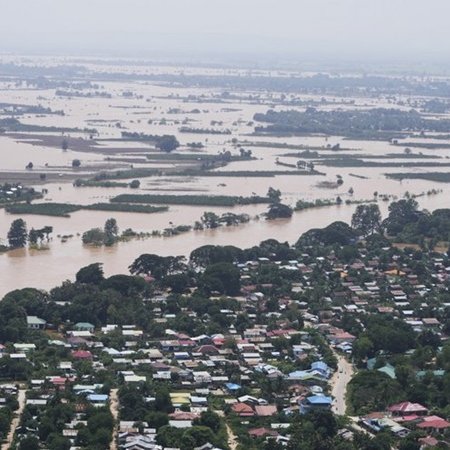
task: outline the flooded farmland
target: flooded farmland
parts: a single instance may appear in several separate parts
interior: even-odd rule
[[[69,88],[51,78],[47,87],[21,76],[0,78],[0,104],[4,106],[1,118],[12,118],[24,125],[23,130],[8,130],[0,136],[1,183],[16,180],[39,191],[45,190],[43,197],[33,203],[51,202],[84,205],[107,203],[120,194],[130,193],[130,187],[74,186],[74,180],[94,178],[99,172],[146,169],[155,169],[154,175],[118,179],[126,184],[138,177],[141,185],[131,193],[136,195],[153,194],[233,196],[265,196],[270,187],[281,190],[281,202],[294,207],[297,201],[342,200],[342,204],[293,212],[292,219],[266,220],[262,214],[268,209],[266,204],[228,206],[170,205],[167,211],[148,214],[130,212],[79,210],[67,217],[21,214],[29,229],[53,226],[51,241],[38,249],[18,249],[0,254],[0,295],[13,289],[29,286],[47,289],[67,279],[72,279],[79,268],[94,262],[102,262],[107,275],[123,273],[135,258],[143,253],[188,256],[192,250],[206,244],[248,247],[270,238],[294,243],[302,233],[312,228],[323,227],[336,220],[349,222],[358,201],[372,201],[375,193],[381,212],[386,215],[389,201],[408,194],[416,196],[421,207],[431,210],[448,206],[450,185],[422,179],[390,179],[385,174],[402,172],[415,173],[449,171],[444,167],[450,160],[450,139],[426,139],[415,133],[403,137],[394,144],[388,140],[355,139],[321,133],[298,135],[255,134],[255,114],[283,110],[305,111],[310,103],[319,111],[379,108],[409,109],[408,102],[420,101],[400,94],[395,100],[385,95],[369,96],[303,93],[285,95],[277,90],[232,88],[228,86],[187,86],[170,80],[163,82],[156,75],[178,76],[182,74],[224,77],[245,72],[216,69],[97,64],[90,62],[84,64],[83,87],[79,79]],[[212,211],[219,215],[228,212],[250,215],[250,222],[239,225],[186,232],[175,236],[134,239],[108,247],[83,246],[81,235],[89,229],[102,226],[108,218],[115,217],[121,230],[129,229],[145,233],[183,225],[193,225],[205,211]],[[152,136],[174,135],[180,144],[171,157],[159,158],[160,152],[144,141],[123,139],[124,133]],[[218,155],[227,152],[236,157],[204,174],[189,170],[198,165],[196,160],[183,160],[181,156],[196,153],[201,157]],[[317,152],[313,173],[286,174],[297,171],[298,154],[308,149]],[[5,244],[10,222],[19,217],[2,209],[0,213],[0,236]],[[339,153],[362,162],[359,166],[329,163]],[[50,59],[30,62],[40,67],[57,67],[62,61]],[[19,112],[10,105],[39,105],[42,110]],[[412,146],[407,160],[401,158],[408,144],[425,143],[433,146],[419,148]],[[251,150],[251,158],[239,159],[240,149]],[[266,71],[258,76],[269,77],[275,74]],[[255,176],[259,172],[271,172],[263,176]],[[79,167],[74,167],[73,160],[79,160]],[[31,161],[33,169],[24,169]]]

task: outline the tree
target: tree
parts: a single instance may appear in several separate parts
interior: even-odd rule
[[[184,274],[172,274],[174,275],[169,275],[164,278],[164,285],[169,288],[170,288],[172,292],[180,294],[184,292],[189,285],[190,279],[188,275]]]
[[[235,295],[239,293],[240,289],[240,272],[238,268],[230,263],[224,262],[207,266],[205,271],[199,282],[199,286],[208,292],[217,291],[229,295]]]
[[[220,219],[218,215],[213,212],[204,212],[204,213],[201,218],[201,221],[206,228],[214,229],[220,226]]]
[[[374,410],[378,411],[383,410],[390,404],[402,400],[405,395],[401,386],[397,381],[392,379],[385,374],[376,370],[371,371],[362,371],[357,373],[352,379],[348,385],[348,392],[347,396],[349,404],[356,414],[363,414]]]
[[[27,242],[28,236],[26,224],[22,219],[17,219],[12,222],[9,232],[7,236],[9,245],[12,248],[20,248],[25,246]]]
[[[38,231],[33,228],[32,228],[29,233],[28,239],[29,239],[30,244],[35,245],[36,245],[39,238],[39,234]]]
[[[270,220],[282,218],[291,218],[293,213],[293,211],[291,207],[287,205],[280,203],[273,203],[268,206],[270,207],[269,208],[267,214],[267,219]]]
[[[105,234],[104,241],[105,245],[111,245],[115,243],[117,241],[118,237],[119,230],[116,219],[112,218],[110,218],[105,222],[104,231],[104,236]]]
[[[179,143],[175,136],[171,135],[165,135],[158,138],[156,143],[155,146],[162,151],[166,152],[170,152],[178,148],[180,144]]]
[[[224,246],[204,245],[192,251],[189,258],[191,263],[198,267],[205,267],[210,264],[221,262],[237,262],[242,260],[242,256],[243,252],[240,248],[233,246]]]
[[[97,284],[101,283],[104,279],[104,274],[101,263],[94,263],[80,269],[76,275],[76,282],[78,283],[93,284]]]
[[[359,232],[364,236],[372,234],[380,229],[381,223],[381,214],[378,205],[374,204],[366,205],[360,204],[362,205],[358,205],[352,217],[352,226],[355,230]]]
[[[352,351],[353,356],[358,360],[362,360],[372,355],[373,349],[373,342],[366,336],[361,336],[361,337],[357,339],[354,343]]]
[[[136,179],[130,182],[129,187],[133,189],[138,189],[140,186],[140,181]]]
[[[82,241],[84,244],[88,244],[100,246],[104,244],[105,242],[105,234],[103,230],[99,228],[93,228],[83,233],[82,237]]]
[[[409,199],[402,199],[389,205],[389,215],[383,222],[383,226],[389,234],[394,235],[401,232],[405,225],[411,224],[417,222],[419,218],[425,214],[418,212],[418,202],[411,198]]]
[[[36,437],[32,436],[27,436],[21,440],[19,445],[18,448],[20,450],[39,450],[39,441]]]
[[[269,197],[270,202],[276,204],[276,203],[280,203],[281,199],[281,191],[272,187],[269,187],[267,194],[268,199]]]
[[[68,450],[72,447],[71,446],[70,440],[66,437],[53,433],[49,438],[49,442],[48,449],[51,450]]]
[[[221,425],[221,419],[217,414],[212,411],[208,410],[201,413],[200,418],[195,420],[193,424],[196,425],[204,426],[210,428],[216,434],[219,430]]]
[[[139,274],[151,275],[158,279],[159,279],[166,275],[167,271],[164,262],[164,257],[154,254],[141,254],[129,267],[130,272],[134,275],[141,275]]]
[[[35,165],[31,162],[30,162],[26,165],[26,169],[28,170],[32,170],[34,166]]]

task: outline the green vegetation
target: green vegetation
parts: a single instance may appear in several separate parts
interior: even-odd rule
[[[88,205],[79,205],[60,203],[37,203],[35,204],[16,204],[10,205],[5,208],[8,213],[18,215],[23,214],[41,215],[63,217],[70,217],[70,213],[72,213],[84,209],[88,210],[109,211],[123,212],[146,213],[153,213],[167,211],[169,207],[165,206],[157,206],[122,203],[99,203]]]
[[[348,386],[348,403],[353,414],[366,414],[372,411],[377,411],[384,410],[388,405],[393,404],[402,400],[404,395],[401,385],[395,380],[393,380],[385,374],[377,371],[363,371],[354,376]]]
[[[339,196],[337,198],[332,200],[330,199],[317,199],[314,201],[310,201],[298,200],[294,209],[296,211],[300,211],[308,209],[322,207],[327,206],[338,205],[342,203],[342,201]]]
[[[142,141],[154,144],[156,148],[168,153],[178,148],[180,144],[174,135],[166,135],[160,136],[144,134],[145,133],[129,132],[122,132],[122,139],[130,141]]]
[[[352,226],[355,230],[359,232],[364,236],[375,233],[380,230],[382,218],[378,205],[374,204],[368,205],[358,205],[352,217]]]
[[[110,246],[116,243],[119,239],[119,230],[116,219],[111,218],[106,221],[103,229],[97,228],[93,228],[83,233],[82,238],[83,244],[90,245],[99,246],[103,245]]]
[[[335,167],[450,167],[450,163],[444,163],[437,161],[436,162],[420,161],[410,162],[412,161],[393,162],[391,161],[387,162],[383,162],[367,161],[359,159],[347,159],[332,159],[320,161],[316,161],[316,163],[324,166]]]
[[[292,218],[293,211],[291,207],[287,205],[280,203],[272,203],[269,207],[267,212],[266,215],[267,220],[282,219]]]
[[[403,130],[416,131],[425,131],[446,132],[450,126],[450,119],[433,119],[423,116],[415,110],[405,111],[394,109],[377,108],[366,110],[341,110],[325,111],[312,108],[307,108],[305,112],[293,110],[287,111],[278,111],[270,110],[264,114],[259,113],[254,116],[255,121],[270,123],[265,127],[255,127],[256,134],[277,134],[286,135],[323,133],[324,134],[368,139],[372,138],[389,140],[405,135]]]
[[[97,203],[92,205],[82,206],[82,209],[103,211],[122,212],[145,213],[149,214],[154,213],[167,211],[169,208],[166,206],[156,206],[135,204],[119,203]]]
[[[223,130],[208,128],[196,128],[184,126],[179,129],[180,133],[198,134],[202,134],[223,135],[230,135],[231,131],[228,129]]]
[[[9,245],[12,249],[18,248],[25,247],[28,239],[28,236],[26,224],[22,219],[17,219],[12,222],[9,232],[7,236]]]
[[[309,148],[301,152],[281,154],[280,157],[288,157],[310,159],[327,159],[335,160],[346,159],[354,160],[362,157],[366,160],[391,159],[441,159],[442,157],[434,155],[430,155],[419,153],[390,153],[378,155],[368,154],[356,154],[346,153],[348,154],[341,153],[337,154],[323,153],[319,154],[319,151],[311,151]],[[329,150],[325,148],[321,150]]]
[[[407,172],[403,172],[401,173],[391,173],[385,174],[385,177],[399,180],[408,179],[421,179],[430,181],[447,183],[450,182],[450,172],[427,172],[423,173]]]
[[[110,199],[112,203],[141,203],[190,205],[209,206],[229,206],[244,205],[269,203],[270,200],[266,197],[255,196],[251,197],[225,196],[192,195],[161,195],[145,194],[141,195],[123,194]]]
[[[11,214],[21,215],[26,214],[32,214],[52,216],[70,217],[70,213],[77,211],[82,208],[78,205],[59,203],[37,203],[35,204],[18,204],[10,205],[6,207],[6,211]]]
[[[96,130],[92,129],[85,129],[62,127],[49,127],[37,125],[25,124],[14,118],[8,118],[4,119],[0,119],[0,129],[10,132],[40,132],[63,133],[74,133],[79,132],[92,133],[96,133]]]
[[[0,186],[0,206],[21,202],[29,202],[35,199],[39,199],[43,197],[42,194],[35,191],[34,188],[28,188],[23,186],[19,183],[6,183]]]
[[[128,183],[122,182],[105,181],[101,181],[85,179],[76,179],[72,184],[76,187],[94,187],[111,188],[115,188],[119,187],[121,188],[125,188],[129,186]]]

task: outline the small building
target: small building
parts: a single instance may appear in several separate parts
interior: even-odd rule
[[[93,333],[95,329],[95,327],[93,324],[86,322],[79,322],[75,324],[74,328],[78,331],[87,331],[91,333]]]
[[[46,320],[40,318],[36,316],[27,316],[26,318],[27,322],[27,326],[29,329],[40,330],[45,329],[47,323]]]
[[[299,405],[301,414],[305,414],[311,411],[316,410],[322,410],[326,409],[327,410],[331,408],[332,402],[332,398],[324,395],[315,395],[306,398],[300,401]]]

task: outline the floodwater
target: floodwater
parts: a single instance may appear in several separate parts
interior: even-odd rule
[[[13,251],[0,255],[0,296],[13,289],[29,286],[47,290],[67,279],[73,279],[79,268],[94,262],[102,262],[107,275],[125,272],[134,259],[144,252],[165,255],[188,255],[195,248],[207,244],[248,247],[270,238],[294,243],[302,233],[312,228],[323,227],[336,220],[349,222],[356,205],[342,205],[296,212],[291,220],[269,221],[253,219],[266,210],[266,205],[254,205],[231,208],[181,206],[171,206],[166,213],[144,214],[78,210],[70,218],[23,215],[29,229],[50,225],[54,227],[53,238],[46,249]],[[344,153],[353,153],[361,156],[403,152],[403,146],[392,146],[386,142],[344,140],[340,137],[274,137],[250,136],[254,129],[253,114],[270,109],[297,109],[275,104],[280,93],[231,92],[232,96],[223,97],[220,89],[185,88],[153,85],[146,83],[104,82],[97,90],[111,94],[111,98],[85,97],[60,98],[55,95],[55,89],[35,90],[0,81],[0,102],[31,105],[40,104],[53,110],[64,110],[64,115],[27,115],[18,117],[22,122],[34,125],[79,128],[96,128],[100,140],[120,137],[121,131],[142,132],[148,134],[175,134],[181,144],[179,151],[187,151],[186,143],[201,142],[205,147],[202,151],[212,155],[226,149],[237,155],[238,151],[231,142],[231,138],[254,143],[244,148],[251,149],[255,160],[233,162],[220,171],[236,171],[291,170],[275,161],[294,164],[298,159],[282,155],[299,151],[258,145],[262,142],[322,147],[321,153],[330,153],[326,146],[340,143]],[[270,186],[281,190],[284,202],[294,206],[297,200],[332,199],[339,195],[344,199],[371,200],[375,191],[398,199],[407,192],[418,195],[435,188],[443,191],[435,195],[423,196],[418,199],[421,207],[431,210],[449,206],[450,185],[420,180],[395,181],[386,178],[384,173],[403,172],[439,171],[439,165],[450,157],[450,149],[427,150],[413,149],[414,153],[434,154],[436,167],[424,168],[394,167],[372,168],[349,168],[316,166],[323,176],[234,177],[190,177],[166,176],[141,178],[141,187],[132,193],[239,195],[264,195]],[[27,142],[18,142],[6,136],[0,136],[0,172],[22,173],[26,164],[32,160],[36,170],[54,170],[71,174],[72,159],[80,159],[82,165],[76,175],[83,176],[95,172],[97,166],[108,164],[105,160],[108,154],[97,152],[64,151]],[[179,225],[193,225],[206,210],[219,214],[230,211],[251,214],[252,220],[244,225],[201,231],[193,231],[172,237],[157,237],[120,243],[112,247],[98,248],[83,246],[80,235],[90,228],[101,227],[108,218],[115,217],[121,230],[131,228],[136,231],[149,232]],[[131,191],[126,188],[75,188],[69,183],[51,183],[35,187],[49,190],[43,201],[74,203],[84,205],[108,201],[118,194]],[[111,157],[132,157],[126,150],[138,148],[137,157],[144,157],[145,144],[109,142],[102,142],[102,150],[122,148],[123,152],[111,153]],[[182,125],[194,128],[212,128],[218,130],[230,130],[232,134],[179,133]],[[5,239],[11,222],[17,217],[0,210],[0,238]],[[386,99],[355,99],[355,107],[387,106]],[[175,71],[171,68],[155,67],[149,68],[118,66],[114,70],[131,71]],[[341,175],[345,183],[337,189],[325,189],[318,186],[320,181],[334,181]],[[154,162],[150,163],[135,163],[133,167],[175,167],[174,163]],[[379,201],[380,208],[386,216],[388,203]],[[108,70],[105,66],[96,67],[93,63],[88,66],[93,70]],[[124,97],[123,92],[132,92],[132,97]],[[350,187],[355,191],[351,197],[348,193]],[[197,69],[200,74],[207,69]],[[338,105],[341,99],[333,99]]]

